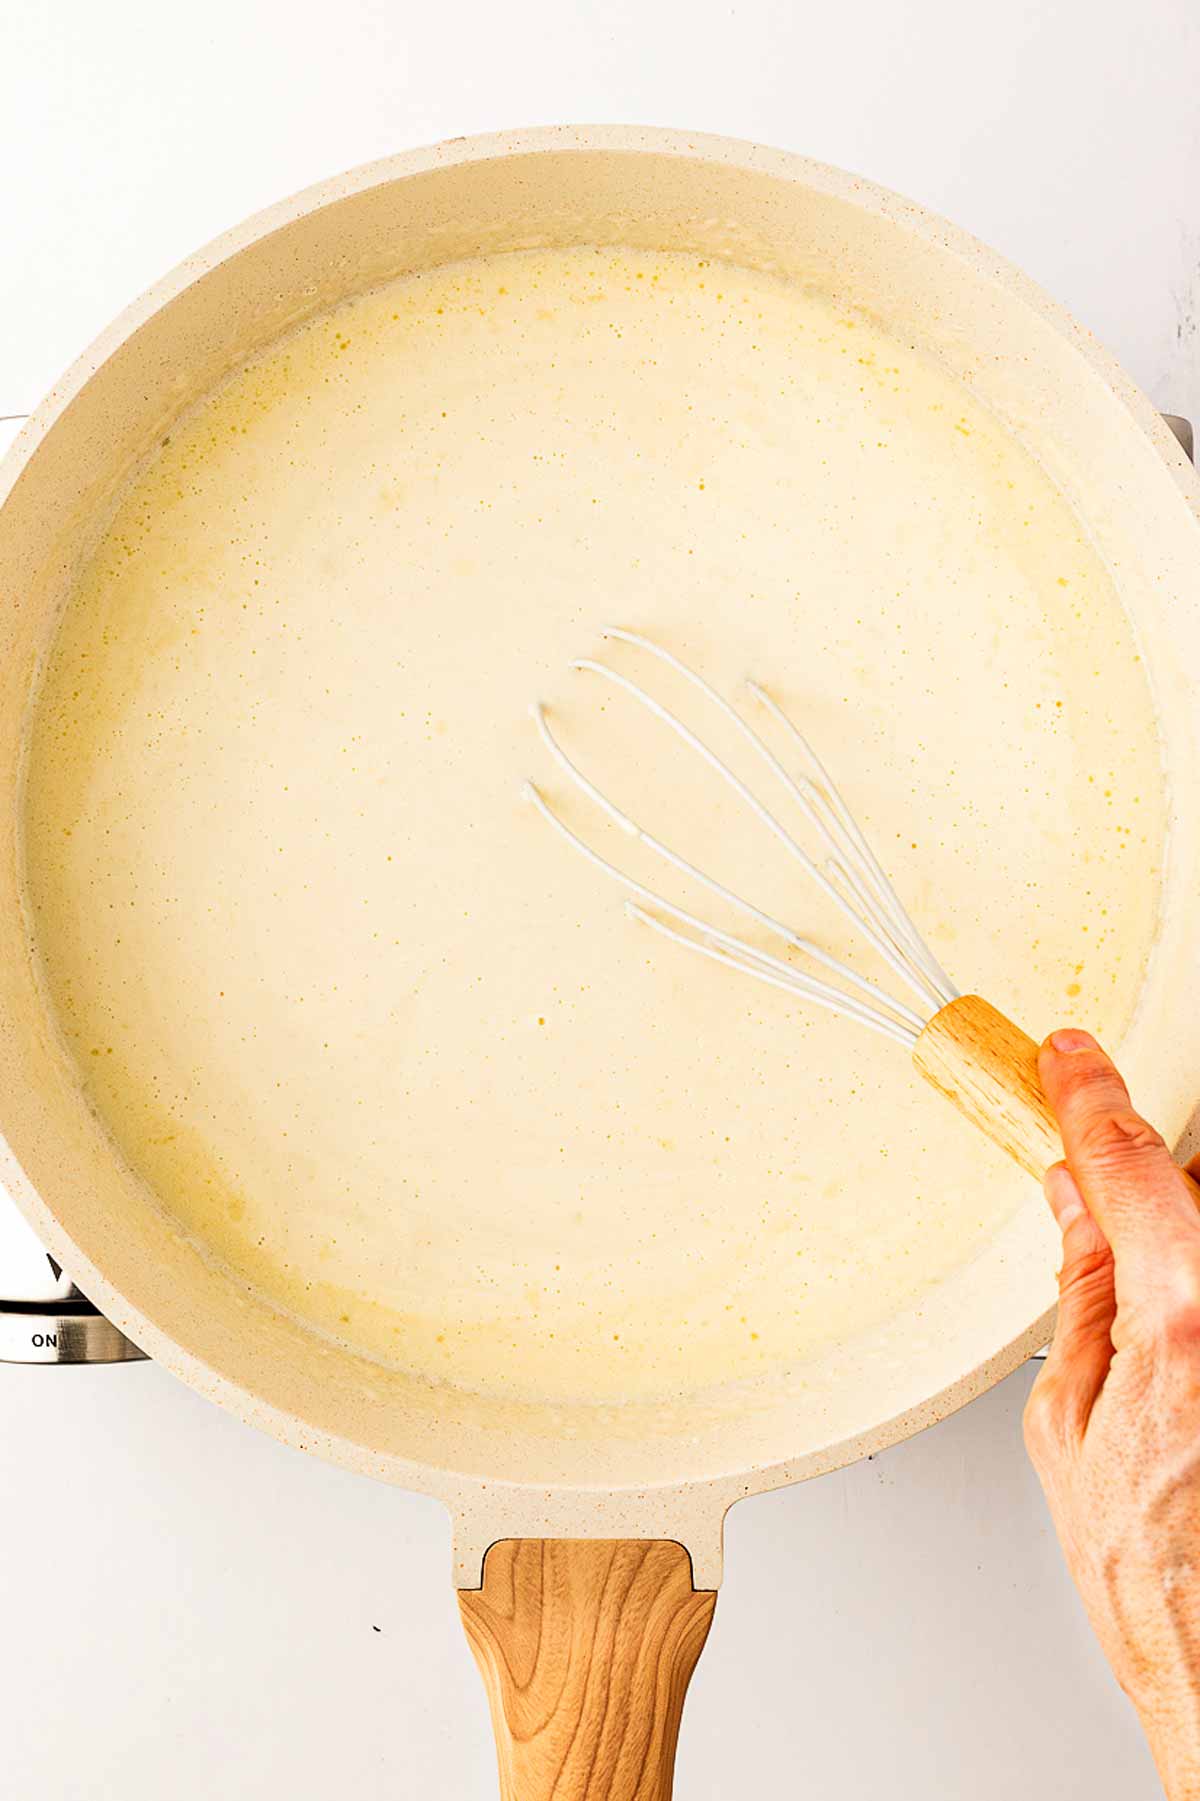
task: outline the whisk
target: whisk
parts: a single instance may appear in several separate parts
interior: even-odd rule
[[[797,767],[791,770],[735,706],[673,653],[638,633],[610,626],[600,636],[624,643],[682,677],[736,730],[780,790],[784,805],[804,818],[823,850],[821,862],[809,854],[790,828],[701,736],[637,681],[593,657],[579,658],[571,667],[616,686],[666,726],[728,785],[889,971],[896,988],[883,986],[707,874],[633,820],[598,788],[562,747],[540,702],[531,708],[542,742],[558,769],[599,811],[668,866],[757,926],[781,947],[777,955],[713,924],[626,873],[567,825],[531,780],[523,792],[566,845],[627,891],[626,909],[632,918],[680,948],[817,1006],[835,1012],[909,1049],[916,1068],[970,1120],[1038,1178],[1063,1155],[1060,1137],[1037,1076],[1037,1044],[982,996],[961,993],[928,948],[830,776],[808,741],[770,694],[753,681],[746,684],[748,694],[777,728]]]

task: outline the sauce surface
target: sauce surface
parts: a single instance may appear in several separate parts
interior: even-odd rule
[[[1026,1193],[1025,1179],[914,1076],[903,1049],[667,945],[625,918],[618,889],[567,851],[519,793],[528,776],[605,855],[723,924],[720,913],[651,863],[552,771],[528,715],[538,697],[570,753],[644,828],[876,979],[890,980],[763,830],[667,731],[569,661],[597,653],[650,686],[743,768],[728,732],[655,665],[597,636],[610,621],[655,637],[735,698],[746,675],[764,683],[814,741],[936,953],[964,989],[979,989],[1037,1034],[1072,1018],[1119,1040],[1153,933],[1164,811],[1151,702],[1114,589],[1068,508],[1019,445],[944,372],[834,300],[700,258],[585,249],[523,253],[407,278],[314,322],[233,379],[178,427],[127,493],[68,606],[33,715],[25,827],[29,900],[52,1002],[93,1106],[167,1210],[247,1281],[323,1333],[433,1379],[524,1398],[666,1397],[795,1362],[871,1326],[971,1255]]]

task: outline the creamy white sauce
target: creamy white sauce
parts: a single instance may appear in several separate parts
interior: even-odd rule
[[[51,995],[94,1106],[167,1209],[246,1279],[323,1332],[430,1377],[510,1395],[608,1400],[689,1391],[812,1355],[882,1319],[975,1251],[1025,1192],[1025,1179],[915,1078],[903,1050],[675,950],[625,919],[617,890],[565,850],[519,795],[529,775],[604,853],[659,883],[662,873],[554,776],[536,742],[527,703],[541,697],[573,756],[679,851],[877,977],[883,974],[767,836],[661,727],[569,665],[611,620],[651,634],[729,691],[751,674],[783,700],[826,758],[933,947],[963,987],[979,989],[1037,1033],[1073,1017],[1116,1040],[1134,1002],[1153,923],[1164,816],[1150,701],[1115,593],[1068,509],[1019,446],[944,373],[841,305],[764,276],[685,257],[579,250],[520,254],[406,279],[316,322],[236,378],[178,429],[127,495],[68,608],[34,717],[27,810],[28,887]],[[659,675],[652,684],[697,724],[709,719]]]

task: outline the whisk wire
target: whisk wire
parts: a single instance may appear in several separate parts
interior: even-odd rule
[[[535,703],[532,710],[542,741],[565,774],[581,791],[597,802],[614,821],[662,859],[737,910],[750,917],[804,955],[814,959],[893,1013],[898,1013],[920,1029],[922,1019],[843,962],[707,874],[623,813],[590,782],[555,738],[541,706]],[[613,864],[603,865],[629,886],[633,886]]]
[[[856,857],[885,911],[893,921],[910,952],[928,974],[943,1005],[958,997],[958,990],[928,948],[815,749],[782,708],[757,682],[749,681],[747,688],[784,729],[810,763],[820,783],[817,793],[829,810]]]
[[[938,996],[923,971],[901,955],[871,917],[853,906],[831,882],[826,874],[781,822],[724,760],[670,709],[627,676],[592,658],[577,659],[571,667],[601,676],[631,696],[664,723],[710,765],[760,819],[859,933],[868,937],[877,953],[925,1004],[939,1005]],[[715,690],[667,653],[632,634],[611,630],[606,634],[648,647],[655,655],[677,667],[739,725],[747,739],[790,786],[794,786],[768,748]],[[616,817],[625,818],[606,801],[606,809]],[[597,793],[592,784],[587,783],[588,792]]]
[[[689,938],[629,902],[628,909],[635,918],[663,936],[688,949],[785,991],[798,992],[791,983],[771,972],[754,967],[749,962],[728,953],[718,946]],[[917,1034],[880,1016],[858,1008],[848,997],[840,999],[834,997],[832,991],[818,990],[806,996],[816,1004],[859,1021],[879,1033],[911,1048],[916,1042]]]
[[[578,658],[571,667],[596,675],[622,690],[661,721],[706,762],[765,825],[851,925],[915,994],[925,1011],[918,1012],[697,867],[639,825],[610,800],[571,759],[553,734],[540,704],[531,709],[544,745],[569,781],[619,827],[676,870],[847,984],[855,993],[811,975],[680,907],[625,873],[569,828],[531,782],[524,791],[566,843],[651,907],[690,930],[682,931],[629,900],[625,905],[633,917],[684,948],[852,1019],[911,1047],[931,1014],[958,996],[958,990],[926,945],[816,752],[775,700],[753,681],[746,688],[786,732],[814,774],[794,775],[727,699],[669,651],[638,634],[611,626],[601,636],[626,642],[672,668],[716,707],[735,727],[800,808],[828,852],[823,869],[740,776],[683,720],[633,679],[593,658]]]
[[[637,881],[574,833],[552,810],[532,781],[525,784],[525,795],[561,837],[594,866],[651,905],[693,929],[704,940],[711,940],[725,947],[731,958],[744,959],[736,965],[752,975],[760,972],[747,966],[754,962],[771,971],[773,986],[787,985],[794,992],[839,1011],[851,1010],[867,1024],[905,1029],[914,1037],[924,1023],[917,1014],[885,993],[840,960],[805,939],[679,859],[672,857],[678,866],[695,874],[699,881],[763,923],[794,948],[821,963],[868,996],[878,1005],[867,1004],[830,986],[709,923]],[[675,940],[687,948],[700,949],[700,940],[675,933]],[[640,921],[652,917],[636,907],[632,912]],[[638,835],[652,848],[658,843],[643,832]]]

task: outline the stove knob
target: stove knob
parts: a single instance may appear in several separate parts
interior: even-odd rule
[[[112,1363],[145,1360],[145,1354],[87,1300],[50,1259],[63,1291],[52,1299],[31,1301],[0,1300],[0,1363],[53,1364]]]

